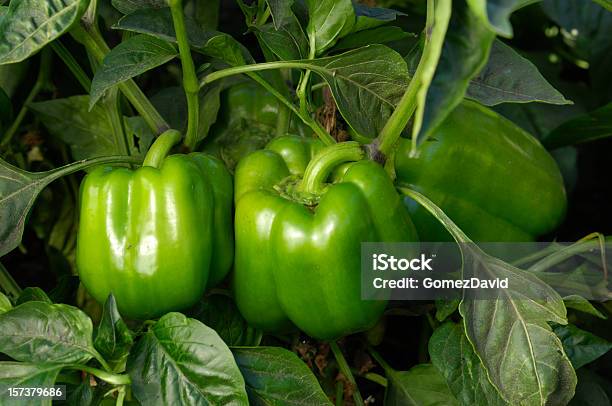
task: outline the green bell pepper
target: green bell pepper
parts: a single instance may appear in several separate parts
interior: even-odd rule
[[[421,147],[417,159],[410,156],[410,140],[400,139],[394,160],[397,181],[425,195],[441,208],[472,240],[483,242],[533,241],[536,237],[553,231],[563,219],[566,211],[566,196],[562,176],[553,158],[535,138],[493,111],[474,102],[464,100]],[[451,237],[432,215],[413,200],[406,198],[405,200],[422,241],[450,241]]]
[[[384,310],[386,301],[362,301],[360,294],[360,243],[368,241],[416,241],[416,233],[406,210],[389,177],[382,167],[371,161],[363,160],[363,149],[355,142],[338,144],[323,148],[318,140],[287,136],[275,139],[265,149],[252,153],[239,162],[235,175],[235,227],[236,249],[233,285],[238,308],[249,323],[265,331],[281,331],[290,329],[293,324],[316,339],[331,339],[373,327]],[[332,169],[342,167],[333,183],[327,183]],[[341,165],[351,161],[358,161],[348,165]]]
[[[250,81],[236,84],[221,93],[221,104],[217,119],[204,143],[203,150],[222,159],[230,170],[233,170],[239,160],[253,151],[261,149],[277,134],[277,121],[279,117],[280,103],[278,99],[258,84]],[[288,133],[299,135],[307,134],[306,126],[294,115],[290,113],[288,126],[281,135]]]
[[[172,129],[158,138],[149,151],[141,168],[133,170],[127,168],[99,167],[87,175],[81,184],[80,203],[80,220],[77,238],[76,263],[81,280],[87,290],[98,302],[103,303],[111,292],[115,296],[120,312],[127,317],[141,319],[156,317],[170,311],[183,309],[192,305],[201,298],[206,286],[212,286],[220,282],[230,269],[233,258],[233,240],[231,220],[232,198],[232,182],[230,174],[218,159],[201,153],[183,154],[166,156],[169,150],[180,138],[180,134]]]

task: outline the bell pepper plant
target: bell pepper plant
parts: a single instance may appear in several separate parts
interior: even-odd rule
[[[610,167],[612,8],[608,0],[421,0],[146,0],[10,0],[0,3],[0,404],[233,405],[606,405],[612,400],[610,250],[612,193],[605,179]],[[450,247],[461,262],[447,272],[463,277],[470,268],[512,283],[500,295],[476,300],[466,287],[457,295],[405,301],[388,291],[374,297],[363,293],[368,243],[409,246],[416,256],[422,247]]]

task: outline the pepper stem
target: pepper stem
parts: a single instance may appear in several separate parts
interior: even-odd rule
[[[342,163],[360,160],[364,158],[365,153],[361,146],[356,141],[350,141],[331,145],[323,149],[311,160],[306,169],[300,187],[301,191],[311,194],[320,194],[324,183],[332,170],[337,166]]]
[[[179,142],[181,138],[180,132],[176,130],[170,129],[161,134],[152,145],[146,155],[143,166],[148,166],[158,168],[173,146]]]

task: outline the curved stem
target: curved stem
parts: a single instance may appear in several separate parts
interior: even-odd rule
[[[48,50],[42,50],[41,55],[40,64],[37,78],[31,90],[23,104],[18,114],[12,124],[7,130],[0,141],[0,147],[4,146],[10,141],[17,131],[27,112],[29,107],[29,105],[43,88],[46,83],[49,76],[51,56]]]
[[[47,172],[34,173],[42,178],[46,178],[45,182],[48,183],[60,178],[90,167],[102,164],[117,163],[139,163],[140,159],[136,157],[124,156],[106,156],[104,157],[100,157],[81,160]]]
[[[66,366],[66,369],[80,370],[88,373],[108,383],[115,385],[127,385],[131,384],[131,380],[128,375],[118,374],[113,373],[105,371],[95,368],[84,365],[78,364],[71,364]]]
[[[169,0],[168,3],[170,7],[177,41],[179,49],[180,56],[183,75],[183,86],[186,95],[188,112],[188,120],[186,136],[184,142],[185,146],[191,150],[195,148],[197,141],[199,121],[199,98],[198,100],[199,85],[187,35],[186,30],[182,4],[182,0]]]
[[[166,131],[158,137],[152,145],[147,153],[142,166],[148,166],[158,168],[173,146],[179,142],[181,138],[181,134],[176,130],[171,129]]]
[[[393,113],[389,118],[375,141],[379,152],[380,152],[386,157],[390,154],[401,134],[417,107],[417,94],[420,87],[420,78],[425,65],[424,60],[425,51],[423,52],[415,73],[412,78],[405,92]],[[425,31],[430,32],[434,22],[434,17],[433,2],[428,0],[427,7],[427,17]]]
[[[349,141],[329,146],[320,151],[309,163],[305,171],[300,187],[302,191],[312,194],[317,194],[321,191],[323,184],[333,169],[340,164],[345,162],[356,161],[363,159],[365,155],[364,151],[358,143],[353,141]]]
[[[59,38],[50,44],[53,50],[60,58],[69,69],[86,92],[90,91],[91,84],[91,80],[67,48],[63,44]]]
[[[388,380],[384,377],[376,373],[369,372],[364,374],[363,373],[362,377],[373,382],[378,384],[386,388],[388,384]]]
[[[385,371],[393,369],[390,366],[374,348],[370,346],[368,346],[368,351],[372,356],[380,365]]]
[[[341,372],[347,379],[353,387],[353,400],[357,406],[364,405],[364,403],[360,393],[353,375],[341,351],[336,342],[332,341],[329,344],[331,349],[338,364],[339,368]]]

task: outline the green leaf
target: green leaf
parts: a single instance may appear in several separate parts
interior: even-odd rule
[[[306,0],[306,4],[309,12],[309,21],[306,29],[311,45],[311,52],[314,51],[315,55],[319,55],[334,45],[336,41],[351,32],[356,20],[355,12],[351,0]]]
[[[331,405],[329,401],[312,372],[294,353],[279,347],[266,347],[244,348],[237,347],[232,349],[237,363],[244,377],[249,400],[251,405],[276,405],[280,406],[299,405]]]
[[[204,31],[192,20],[186,17],[185,22],[188,39],[191,46],[194,50],[223,61],[232,66],[242,65],[246,63],[252,63],[253,59],[246,48],[228,34],[214,31]],[[151,9],[139,10],[120,19],[112,28],[151,35],[165,41],[176,43],[172,18],[170,10],[166,9]]]
[[[424,105],[421,101],[420,106],[425,106],[422,115],[422,127],[417,125],[420,116],[417,108],[413,138],[418,133],[418,144],[422,143],[460,102],[463,98],[471,80],[487,62],[490,48],[495,36],[469,8],[462,2],[453,2],[452,15],[445,38],[441,54],[432,80],[429,86]]]
[[[435,330],[429,341],[429,352],[432,363],[444,377],[451,391],[463,405],[505,405],[506,403],[500,396],[497,390],[488,379],[487,372],[464,333],[462,324],[447,322]]]
[[[466,0],[475,15],[491,30],[502,36],[509,38],[513,36],[513,31],[509,19],[511,13],[525,6],[538,1],[539,0]]]
[[[130,117],[124,117],[125,136],[127,137],[128,144],[130,155],[144,158],[145,155],[155,138],[155,135],[144,119],[140,116],[134,116]]]
[[[588,314],[590,314],[601,319],[607,319],[607,316],[599,311],[593,304],[586,299],[581,296],[577,295],[570,295],[563,298],[566,308],[570,308]]]
[[[169,6],[166,0],[110,0],[113,7],[123,14],[129,14],[138,10],[145,9],[154,9],[165,8]]]
[[[76,162],[50,171],[33,173],[25,171],[11,165],[0,159],[0,217],[2,221],[0,225],[0,256],[5,255],[19,245],[23,234],[26,217],[38,194],[51,182],[65,175],[99,164],[105,163],[134,162],[134,158],[126,157],[110,156]]]
[[[416,37],[415,35],[404,31],[399,27],[393,26],[384,26],[357,32],[350,34],[338,41],[338,43],[334,46],[333,51],[351,49],[373,44],[383,44],[404,39],[408,37]]]
[[[408,371],[395,371],[390,369],[386,369],[388,384],[385,394],[384,405],[429,406],[444,405],[448,406],[459,405],[459,403],[453,395],[443,377],[433,365],[429,364],[420,364],[415,366]]]
[[[254,29],[258,39],[264,43],[280,60],[288,60],[308,58],[308,41],[295,15],[291,15],[294,16],[285,20],[280,27],[275,28],[275,24],[269,23]]]
[[[541,141],[547,149],[554,149],[596,140],[612,136],[612,102],[598,109],[573,119],[562,124],[546,135]]]
[[[102,317],[99,324],[93,344],[96,349],[116,372],[120,372],[124,370],[126,360],[130,349],[133,344],[133,335],[119,314],[114,296],[110,294],[103,307]]]
[[[261,333],[249,326],[245,319],[243,318],[234,302],[230,297],[221,294],[217,294],[206,297],[190,310],[189,316],[198,320],[216,331],[223,340],[229,346],[258,346],[261,339]]]
[[[12,308],[12,305],[8,297],[1,292],[0,293],[0,314],[4,313],[8,311]]]
[[[436,314],[435,316],[438,321],[442,322],[457,310],[460,301],[457,298],[452,300],[436,300]]]
[[[89,2],[88,0],[12,0],[7,12],[0,21],[0,37],[4,39],[0,43],[0,65],[18,62],[27,58],[64,33],[78,20],[85,10]]]
[[[399,16],[405,15],[404,13],[394,10],[385,8],[371,7],[357,3],[353,3],[356,20],[351,32],[356,32],[368,29],[375,28],[379,26],[395,20]]]
[[[78,385],[66,385],[66,397],[65,404],[63,403],[66,406],[84,406],[82,405],[93,406],[97,404],[94,401],[94,392],[92,388],[88,382],[84,382]]]
[[[407,86],[409,80],[406,63],[398,53],[383,45],[371,45],[335,56],[303,61],[302,66],[313,71],[322,77],[328,84],[338,108],[342,115],[354,130],[363,135],[373,138],[380,132],[401,98]]]
[[[176,57],[178,53],[174,46],[166,41],[157,38],[152,36],[140,34],[132,37],[121,43],[110,51],[105,57],[100,68],[96,70],[92,83],[90,93],[90,100],[89,104],[90,108],[100,99],[105,91],[110,88],[129,79],[133,78],[147,71],[162,65]]]
[[[295,0],[266,0],[270,9],[271,14],[275,28],[279,28],[288,20],[292,19],[295,15],[291,8]]]
[[[465,269],[469,265],[471,275],[482,275],[489,279],[508,279],[508,288],[495,291],[484,300],[473,300],[465,296],[458,307],[464,321],[466,335],[484,366],[490,379],[505,400],[512,404],[538,405],[549,404],[566,404],[573,397],[576,383],[576,375],[559,339],[553,332],[548,322],[567,324],[566,311],[563,301],[556,291],[532,274],[488,255],[469,239],[444,212],[426,197],[410,189],[399,186],[400,191],[418,202],[443,224],[459,244]]]
[[[487,63],[483,68],[470,82],[466,93],[466,97],[476,100],[485,105],[491,106],[503,103],[519,103],[538,102],[561,105],[571,103],[547,81],[530,61],[520,55],[510,47],[499,40],[494,40]]]
[[[20,294],[16,302],[16,306],[30,301],[38,301],[47,303],[52,304],[51,300],[43,290],[37,287],[25,287]]]
[[[32,103],[30,107],[50,133],[69,145],[73,158],[78,160],[95,157],[119,154],[123,151],[122,147],[115,136],[108,112],[103,106],[95,106],[89,111],[89,96],[83,95]]]
[[[49,387],[53,386],[63,365],[37,364],[33,364],[4,361],[0,363],[0,399],[9,399],[8,388],[21,387]],[[27,398],[10,404],[28,405],[50,405],[52,401],[39,398]]]
[[[596,336],[571,324],[565,326],[561,325],[555,325],[554,330],[555,334],[559,337],[567,354],[575,369],[577,369],[592,362],[605,354],[612,348],[612,344],[606,340]]]
[[[247,404],[247,397],[244,381],[229,349],[218,335],[213,330],[196,320],[188,318],[179,313],[168,313],[159,320],[138,342],[132,350],[128,359],[127,369],[132,380],[132,391],[137,400],[147,405],[192,404]]]
[[[72,306],[61,304],[53,304],[37,301],[30,301],[15,307],[11,310],[0,315],[0,351],[19,361],[37,363],[84,363],[98,355],[92,344],[92,323],[90,318],[80,310]]]

